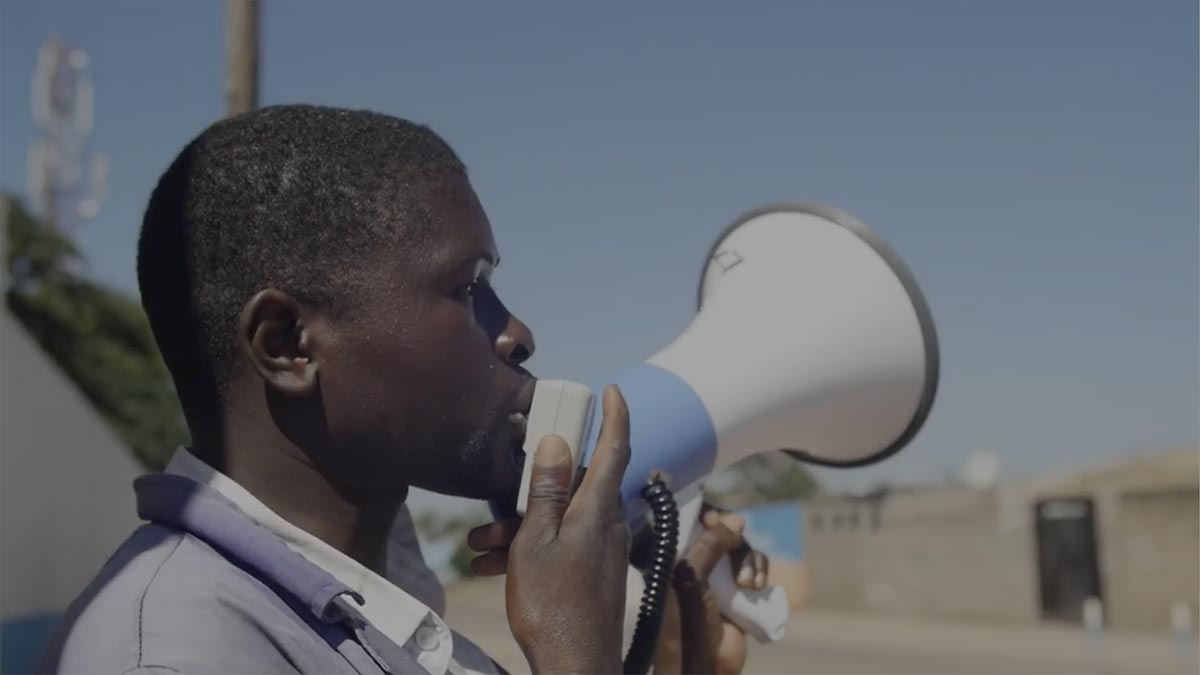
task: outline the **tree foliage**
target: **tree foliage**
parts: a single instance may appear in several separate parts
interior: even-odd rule
[[[427,511],[416,516],[414,523],[417,530],[427,541],[446,540],[454,542],[456,547],[449,561],[450,567],[461,577],[474,576],[470,570],[470,562],[477,554],[469,548],[466,542],[468,532],[476,526],[488,519],[488,513],[481,503],[480,514],[452,516]]]
[[[781,451],[754,455],[734,465],[718,480],[709,483],[705,490],[707,498],[725,508],[740,509],[767,503],[805,499],[815,492],[819,485],[807,466]]]
[[[86,397],[149,469],[161,468],[176,447],[187,442],[188,436],[169,373],[160,357],[146,318],[137,300],[87,279],[81,271],[84,263],[76,246],[68,237],[36,220],[16,199],[5,197],[5,262],[10,277],[5,300],[10,311]]]

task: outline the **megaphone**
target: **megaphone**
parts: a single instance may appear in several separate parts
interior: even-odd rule
[[[630,524],[642,522],[648,507],[641,494],[649,475],[663,476],[676,495],[694,487],[706,477],[755,453],[782,449],[798,460],[826,466],[851,467],[876,462],[902,449],[924,425],[936,395],[939,367],[938,341],[930,312],[916,281],[898,256],[863,224],[843,211],[810,202],[770,206],[747,213],[727,228],[711,247],[698,288],[698,313],[684,333],[654,356],[603,381],[619,385],[631,413],[631,458],[621,490]],[[539,380],[527,423],[526,457],[546,434],[555,433],[565,438],[578,465],[586,466],[600,428],[593,421],[601,388],[560,381]],[[526,505],[532,461],[526,461],[517,508]]]

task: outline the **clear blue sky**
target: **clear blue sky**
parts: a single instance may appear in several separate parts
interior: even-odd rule
[[[561,4],[267,3],[264,13],[263,103],[312,102],[370,108],[430,123],[463,155],[496,229],[505,263],[496,280],[510,304],[535,327],[540,348],[532,366],[539,374],[590,381],[655,351],[687,325],[705,249],[722,227],[744,210],[775,200],[809,198],[844,207],[874,228],[908,261],[928,297],[943,340],[943,381],[938,404],[925,430],[905,452],[873,470],[819,473],[831,486],[860,487],[882,480],[938,480],[979,448],[996,452],[1007,475],[1034,473],[1111,456],[1196,442],[1199,402],[1197,9],[1194,2],[1143,2],[983,3]],[[28,83],[39,39],[57,32],[90,51],[97,74],[95,149],[111,155],[110,202],[80,234],[94,275],[132,290],[133,250],[141,210],[159,172],[186,141],[223,112],[223,8],[220,3],[6,2],[0,8],[0,183],[23,193],[29,118]]]

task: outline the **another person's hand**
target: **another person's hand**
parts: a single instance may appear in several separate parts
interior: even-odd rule
[[[654,668],[655,673],[717,673],[721,675],[732,675],[742,672],[747,658],[747,641],[744,631],[722,616],[707,581],[715,566],[723,556],[729,555],[737,586],[750,590],[766,587],[769,561],[765,555],[750,548],[744,541],[745,520],[740,515],[721,512],[706,506],[701,518],[705,528],[677,566],[675,581],[668,602]]]
[[[554,435],[541,440],[534,456],[529,501],[523,521],[494,523],[472,531],[467,541],[474,550],[489,551],[471,562],[476,574],[506,574],[506,610],[512,633],[534,672],[619,673],[622,667],[622,635],[629,536],[620,505],[619,488],[630,457],[628,408],[618,390],[612,386],[604,392],[602,429],[590,465],[575,495],[571,494],[573,471],[566,442]]]

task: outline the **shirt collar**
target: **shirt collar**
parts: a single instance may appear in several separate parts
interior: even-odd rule
[[[150,474],[134,480],[138,516],[148,521],[162,523],[187,532],[201,539],[255,577],[283,591],[323,622],[341,620],[334,602],[342,595],[356,595],[351,589],[285,546],[281,541],[250,520],[222,496],[186,477],[166,474]]]
[[[443,622],[429,607],[353,559],[275,513],[236,481],[213,468],[184,448],[179,448],[163,473],[186,477],[219,493],[251,519],[280,538],[287,547],[326,572],[353,591],[362,602],[359,610],[367,621],[397,645],[406,645],[422,625],[429,624],[448,634]],[[442,648],[422,652],[420,660],[426,669],[434,673],[445,671],[450,661],[453,644],[443,644]]]

